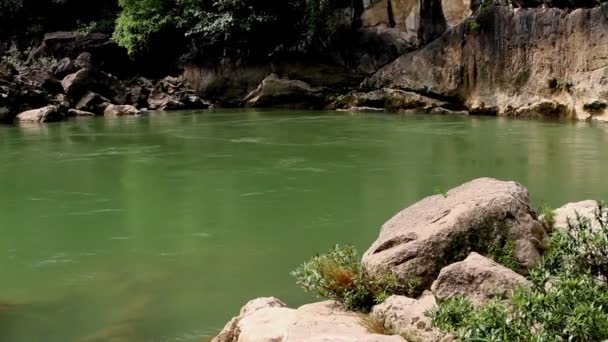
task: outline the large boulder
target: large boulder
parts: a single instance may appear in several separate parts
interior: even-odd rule
[[[469,299],[476,306],[481,306],[495,298],[508,298],[512,290],[519,286],[530,286],[530,282],[526,278],[510,269],[476,253],[472,253],[463,261],[452,264],[442,269],[437,279],[433,284],[431,289],[437,300],[442,301],[447,299],[463,297]]]
[[[106,73],[91,69],[86,68],[67,76],[61,81],[64,91],[71,99],[78,99],[88,91],[94,91],[105,95],[112,92],[112,87],[115,80]]]
[[[582,202],[569,203],[555,210],[554,211],[555,219],[554,228],[559,229],[566,229],[569,225],[569,221],[576,222],[574,221],[579,217],[584,220],[589,220],[593,229],[597,230],[601,229],[601,225],[596,219],[599,203],[593,200],[580,201]]]
[[[106,108],[111,104],[110,100],[94,92],[89,91],[83,95],[78,101],[75,106],[76,109],[95,113],[99,115],[103,114]]]
[[[55,76],[59,79],[63,79],[64,77],[77,71],[78,71],[78,67],[74,64],[70,58],[66,57],[62,59],[53,67],[52,71]]]
[[[531,208],[527,189],[518,183],[501,181],[489,178],[481,178],[462,185],[444,194],[429,197],[403,210],[383,225],[379,237],[365,253],[362,260],[363,266],[373,274],[384,271],[391,271],[402,280],[417,285],[419,291],[429,288],[443,267],[466,258],[471,252],[486,253],[493,248],[502,248],[508,241],[513,241],[515,257],[523,269],[528,269],[537,265],[541,258],[547,234]]]
[[[426,312],[432,309],[436,306],[436,302],[435,298],[431,292],[425,291],[419,299],[414,299],[403,296],[392,296],[388,298],[381,304],[374,306],[371,313],[372,317],[378,320],[394,330],[405,334],[411,341],[453,341],[454,337],[439,330],[433,327],[431,319],[426,316]]]
[[[138,109],[131,105],[112,105],[114,104],[107,106],[105,110],[104,111],[104,116],[127,116],[138,115],[142,113],[138,110]]]
[[[76,59],[80,55],[85,52],[90,54],[94,60],[94,64],[112,73],[119,73],[129,71],[130,61],[126,49],[119,46],[112,40],[110,36],[102,33],[92,33],[84,35],[77,32],[70,32],[60,31],[45,34],[43,41],[40,46],[32,51],[30,58],[49,57],[60,59],[67,57],[72,59]]]
[[[258,88],[253,91],[243,99],[246,106],[253,107],[300,107],[309,108],[322,107],[327,103],[326,90],[321,87],[312,87],[307,83],[302,81],[280,78],[275,74],[271,74],[262,81]]]
[[[60,112],[56,106],[46,106],[46,107],[30,110],[23,112],[19,113],[16,117],[16,122],[27,123],[42,123],[47,122],[60,121],[64,118],[64,114]]]
[[[330,301],[306,305],[296,310],[287,308],[282,302],[273,298],[265,298],[250,302],[242,309],[239,315],[231,320],[212,342],[326,342],[405,342],[401,336],[387,336],[370,333],[364,325],[359,314],[345,311],[335,303]]]
[[[50,94],[58,94],[63,93],[63,88],[61,82],[51,73],[45,70],[37,69],[30,69],[22,74],[23,79],[27,80],[27,81],[32,83],[36,87],[42,89]]]

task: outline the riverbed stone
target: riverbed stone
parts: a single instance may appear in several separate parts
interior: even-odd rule
[[[494,261],[476,253],[472,253],[463,261],[452,264],[442,269],[437,279],[433,284],[431,289],[437,300],[441,301],[454,298],[468,298],[475,306],[479,307],[495,298],[508,298],[512,290],[519,286],[524,286],[529,287],[531,284],[525,277]]]
[[[40,123],[57,121],[61,121],[64,117],[63,113],[60,112],[56,106],[48,106],[40,108],[30,110],[23,112],[19,113],[16,117],[16,122],[27,123]]]
[[[105,110],[104,111],[104,116],[127,116],[138,115],[142,113],[138,109],[131,105],[112,105],[114,104],[107,106]]]
[[[434,296],[430,291],[426,291],[417,299],[394,295],[388,298],[381,304],[374,306],[371,313],[372,317],[382,322],[387,326],[398,332],[406,336],[411,340],[422,341],[440,341],[445,342],[455,340],[451,334],[447,334],[433,327],[431,319],[424,314],[436,306],[436,301]]]
[[[383,225],[379,237],[365,253],[362,260],[363,266],[374,275],[388,270],[404,281],[415,285],[419,292],[428,289],[443,267],[465,259],[472,252],[485,253],[492,247],[501,247],[510,240],[514,243],[514,255],[523,271],[529,269],[537,265],[544,250],[547,234],[531,208],[527,189],[517,182],[507,182],[489,178],[480,178],[464,184],[443,194],[428,197],[403,210]]]

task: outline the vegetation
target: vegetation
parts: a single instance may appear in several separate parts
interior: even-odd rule
[[[418,336],[415,332],[409,331],[401,331],[393,326],[392,324],[385,319],[374,315],[362,315],[361,322],[362,326],[367,329],[368,332],[373,334],[388,335],[398,335],[402,337],[407,341],[412,342],[424,342],[424,339]]]
[[[608,292],[605,281],[608,275],[608,211],[600,205],[594,220],[578,217],[571,221],[568,228],[562,232],[556,232],[552,237],[549,249],[541,265],[530,273],[532,288],[518,287],[507,302],[497,299],[476,311],[468,300],[460,298],[445,301],[428,313],[436,327],[458,335],[462,340],[475,341],[597,341],[608,339]],[[594,229],[593,222],[599,229]]]
[[[291,273],[297,279],[297,283],[307,292],[315,292],[319,297],[335,300],[343,304],[346,309],[367,312],[375,305],[381,303],[391,295],[410,295],[417,284],[401,282],[393,273],[388,272],[381,274],[376,274],[372,277],[360,264],[358,253],[354,247],[350,246],[343,247],[336,245],[332,250],[325,254],[316,256]]]

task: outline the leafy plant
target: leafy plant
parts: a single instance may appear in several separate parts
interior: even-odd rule
[[[547,205],[543,205],[540,210],[541,215],[542,219],[542,222],[549,231],[551,231],[555,228],[556,218],[555,212],[554,212],[552,208]]]
[[[491,245],[489,248],[487,256],[495,261],[500,264],[512,270],[516,271],[520,268],[519,263],[515,256],[515,242],[512,240],[510,240],[499,246]]]
[[[411,294],[417,285],[413,282],[402,282],[393,274],[389,272],[372,275],[360,265],[358,253],[354,247],[337,245],[326,254],[316,256],[291,273],[297,280],[297,284],[307,292],[314,292],[321,297],[335,300],[341,303],[349,310],[369,311],[371,307],[382,302],[391,295],[395,294],[406,295]]]
[[[563,232],[556,232],[552,237],[549,250],[540,266],[531,272],[529,276],[532,284],[529,288],[522,286],[514,290],[507,301],[495,300],[476,311],[467,299],[459,298],[444,301],[426,314],[432,318],[434,325],[442,330],[456,334],[463,341],[600,341],[608,338],[608,290],[604,281],[608,262],[608,246],[607,211],[600,205],[594,219],[579,217],[570,222],[568,229]],[[599,225],[600,229],[594,228],[593,222]]]

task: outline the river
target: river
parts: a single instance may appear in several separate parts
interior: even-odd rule
[[[346,114],[330,112],[219,110],[215,111],[158,113],[143,117],[74,120],[62,123],[16,127],[0,125],[0,340],[4,342],[30,342],[155,341],[200,341],[218,331],[249,298],[275,295],[294,307],[312,299],[297,288],[288,273],[309,257],[337,243],[353,244],[363,251],[377,236],[381,224],[402,208],[422,198],[483,175],[518,181],[529,187],[534,205],[558,206],[571,200],[608,199],[608,187],[605,182],[608,169],[608,125],[549,121],[514,120],[486,117],[366,114]]]

